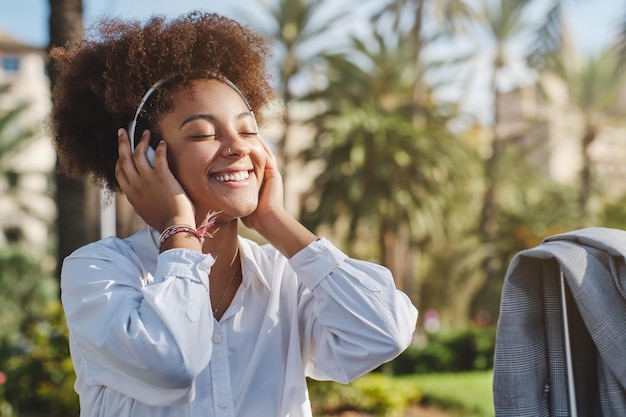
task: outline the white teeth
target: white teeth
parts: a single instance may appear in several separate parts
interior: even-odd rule
[[[241,171],[235,173],[222,175],[214,177],[217,180],[221,182],[225,182],[234,181],[239,182],[249,178],[250,175],[248,171]]]

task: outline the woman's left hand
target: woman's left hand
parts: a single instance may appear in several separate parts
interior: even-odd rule
[[[262,233],[264,226],[271,227],[271,219],[277,215],[282,215],[286,212],[284,206],[284,196],[282,176],[278,168],[276,158],[266,142],[261,139],[260,141],[265,151],[266,156],[266,160],[262,185],[259,194],[258,206],[254,212],[247,216],[242,218],[244,225],[248,228],[256,231]]]
[[[277,166],[276,158],[266,143],[262,142],[267,157],[262,185],[260,191],[257,209],[251,214],[241,219],[245,226],[256,231],[285,256],[290,258],[306,246],[318,238],[285,210],[283,196],[283,181]]]

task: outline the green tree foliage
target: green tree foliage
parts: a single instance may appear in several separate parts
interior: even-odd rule
[[[78,416],[78,398],[73,388],[75,376],[68,349],[69,339],[63,311],[58,301],[51,301],[46,309],[45,314],[41,316],[36,324],[29,329],[25,335],[27,344],[14,352],[7,362],[7,379],[6,396],[14,403],[17,410],[25,414],[35,413],[41,415],[68,416],[66,417]]]
[[[0,165],[3,169],[2,174],[7,175],[7,167],[10,166],[10,158],[25,147],[33,137],[34,133],[34,129],[28,129],[19,123],[19,119],[24,112],[28,109],[29,103],[23,102],[8,107],[4,99],[10,92],[11,86],[7,84],[0,86],[0,102],[4,102],[0,108]]]
[[[330,33],[342,19],[346,18],[346,8],[336,8],[333,15],[327,8],[328,2],[313,0],[274,0],[260,14],[261,20],[257,17],[249,17],[249,21],[254,22],[257,27],[273,41],[274,50],[277,57],[277,67],[278,83],[276,87],[276,91],[283,107],[282,116],[282,132],[275,142],[276,146],[276,154],[282,169],[292,160],[288,154],[290,138],[290,129],[294,122],[290,105],[303,92],[297,93],[294,85],[299,78],[312,77],[320,53],[326,45],[323,39],[328,39]],[[249,15],[250,11],[242,10],[243,15]],[[285,181],[289,179],[284,171]],[[308,82],[299,84],[306,86]]]
[[[38,219],[42,219],[37,210],[33,210],[33,203],[39,196],[20,188],[20,176],[27,173],[13,162],[15,157],[35,140],[35,128],[24,124],[23,117],[30,107],[30,103],[21,101],[16,104],[10,101],[11,84],[0,85],[0,189],[4,198],[10,199],[12,203],[27,215]]]
[[[374,31],[372,38],[375,42],[367,43],[357,38],[352,38],[352,48],[345,52],[326,55],[328,84],[323,90],[309,95],[307,99],[319,104],[324,109],[311,120],[317,133],[314,147],[303,153],[305,160],[322,162],[323,167],[312,188],[303,198],[301,218],[308,227],[315,228],[325,225],[334,227],[334,236],[343,238],[344,246],[357,255],[377,260],[394,270],[399,287],[407,291],[412,284],[415,257],[411,255],[399,259],[398,254],[417,253],[425,241],[442,237],[453,223],[446,218],[453,210],[450,201],[468,194],[467,180],[473,177],[470,173],[475,164],[471,155],[459,140],[447,130],[445,121],[450,119],[450,109],[433,103],[425,113],[429,121],[429,128],[414,124],[412,88],[416,74],[412,60],[407,64],[411,42],[406,36],[393,38]]]
[[[491,98],[493,119],[491,128],[492,132],[491,148],[484,162],[484,171],[485,189],[480,221],[480,231],[483,242],[489,246],[497,244],[496,237],[499,228],[498,219],[498,195],[501,185],[499,168],[506,143],[509,138],[502,134],[502,88],[499,82],[499,78],[504,70],[511,64],[507,50],[516,37],[528,27],[524,16],[526,2],[514,0],[483,1],[479,14],[483,29],[491,43],[492,55],[490,67],[491,75],[490,89],[489,94]],[[485,260],[483,268],[486,273],[486,281],[496,280],[500,272],[497,268],[496,257],[489,255]]]
[[[581,218],[585,220],[585,225],[592,225],[593,214],[590,208],[592,198],[602,193],[594,176],[594,164],[590,152],[591,148],[606,127],[618,124],[622,121],[626,113],[623,107],[623,94],[626,79],[619,60],[619,56],[613,48],[609,48],[591,56],[581,57],[570,49],[566,49],[552,59],[545,69],[557,75],[567,88],[570,106],[579,114],[582,121],[582,129],[581,136],[575,139],[581,143],[579,147],[582,164],[579,177],[580,190],[579,195],[579,207]]]
[[[55,294],[56,287],[42,271],[40,266],[31,258],[20,250],[11,246],[6,246],[0,250],[0,340],[3,346],[20,344],[22,335],[37,322],[39,317],[43,314],[45,306],[50,297]]]
[[[412,106],[414,123],[427,123],[426,114],[432,106],[430,92],[431,82],[427,82],[428,69],[434,65],[425,65],[428,61],[424,56],[428,49],[439,44],[441,39],[448,39],[449,36],[463,32],[467,27],[468,23],[475,19],[474,12],[467,1],[463,0],[394,0],[385,2],[376,1],[377,10],[372,17],[372,21],[379,23],[384,27],[388,26],[387,20],[391,20],[393,33],[402,37],[408,53],[403,64],[413,69],[411,90],[412,94]],[[442,72],[440,66],[445,63],[448,67],[456,58],[448,57],[435,66],[438,73]]]

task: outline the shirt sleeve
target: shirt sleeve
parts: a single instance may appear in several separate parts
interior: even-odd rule
[[[290,258],[290,264],[305,288],[301,293],[299,307],[302,333],[303,355],[307,375],[315,379],[330,380],[347,383],[397,356],[410,344],[415,327],[418,313],[406,294],[396,289],[393,278],[389,270],[379,265],[349,258],[326,239],[319,239]]]
[[[215,260],[211,256],[183,249],[173,249],[159,254],[153,281],[147,285],[140,285],[143,275],[139,260],[131,254],[122,254],[118,248],[102,244],[80,249],[65,260],[62,271],[62,299],[70,332],[72,355],[80,355],[77,377],[89,385],[104,385],[150,405],[174,405],[190,401],[194,396],[193,380],[207,366],[212,352],[210,340],[213,329],[213,322],[209,304],[208,287],[208,273]]]

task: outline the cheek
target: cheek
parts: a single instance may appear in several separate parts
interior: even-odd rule
[[[170,168],[174,174],[192,170],[193,167],[203,167],[214,158],[219,146],[216,147],[212,146],[188,144],[180,147],[170,146],[168,145],[167,157]]]
[[[198,177],[198,170],[193,168],[202,166],[200,156],[196,153],[181,153],[171,152],[168,147],[167,161],[169,168],[174,176],[188,193],[190,191],[187,187],[196,182]]]
[[[261,181],[263,180],[264,173],[267,161],[267,155],[264,148],[258,141],[250,145],[250,155],[253,161],[255,168],[255,170]]]

